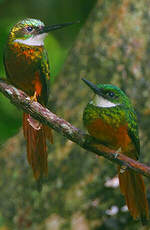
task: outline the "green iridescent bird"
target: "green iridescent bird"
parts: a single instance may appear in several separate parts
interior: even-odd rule
[[[129,99],[123,91],[117,87],[109,84],[103,84],[95,85],[84,78],[83,80],[92,90],[95,94],[94,98],[90,101],[84,110],[83,117],[84,126],[85,126],[91,136],[92,136],[104,143],[110,148],[116,150],[121,150],[121,152],[127,156],[136,160],[139,158],[140,152],[140,145],[138,131],[137,120],[135,112]],[[132,171],[127,170],[123,170],[118,166],[118,172],[120,187],[122,193],[125,197],[128,208],[130,212],[134,219],[140,217],[144,225],[149,215],[148,207],[148,203],[146,197],[145,187],[143,179],[141,175]]]
[[[11,30],[9,34],[7,43],[4,54],[4,63],[7,77],[9,82],[18,88],[26,92],[31,98],[31,99],[39,102],[46,107],[48,100],[49,88],[50,72],[47,53],[44,44],[44,39],[49,32],[55,30],[60,29],[74,23],[67,23],[49,26],[45,26],[44,23],[39,20],[35,19],[26,19],[17,23]],[[46,142],[46,138],[48,138],[52,144],[53,140],[51,129],[32,118],[29,114],[24,113],[23,118],[23,125],[24,135],[27,142],[27,151],[28,161],[31,166],[33,170],[34,176],[37,179],[41,178],[48,173],[47,158]]]

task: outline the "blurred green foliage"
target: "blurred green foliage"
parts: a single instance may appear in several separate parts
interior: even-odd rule
[[[31,0],[23,1],[15,0],[13,1],[5,0],[0,2],[0,75],[1,77],[5,76],[3,64],[3,53],[5,46],[8,34],[12,26],[18,21],[28,17],[33,18],[37,18],[41,20],[48,25],[66,22],[70,22],[80,20],[80,23],[73,26],[68,29],[63,29],[50,34],[46,40],[45,44],[48,51],[51,70],[51,80],[53,81],[57,76],[60,71],[67,56],[68,50],[72,45],[80,29],[84,23],[90,11],[94,5],[96,1],[88,0],[85,5],[84,1],[76,0],[78,1],[60,0],[50,0],[52,1],[44,0]],[[21,116],[17,109],[12,106],[6,98],[5,101],[0,94],[1,111],[0,116],[0,122],[1,120],[0,129],[0,144],[9,137],[16,133],[21,123]]]
[[[95,83],[112,83],[125,90],[136,108],[139,119],[141,147],[141,161],[150,162],[150,118],[150,105],[149,101],[150,83],[149,53],[150,37],[150,29],[149,25],[150,17],[150,6],[148,1],[123,0],[105,1],[99,0],[91,12],[94,1],[81,1],[24,1],[8,1],[4,0],[1,9],[2,25],[0,24],[3,34],[2,38],[4,43],[8,33],[8,24],[13,24],[20,18],[30,16],[37,17],[49,24],[76,20],[81,19],[81,26],[70,27],[49,36],[46,42],[53,74],[56,75],[51,92],[49,105],[52,110],[76,126],[82,128],[82,115],[83,109],[92,96],[90,90],[82,82],[80,78],[84,77]],[[102,158],[98,158],[93,154],[86,151],[55,133],[54,144],[49,146],[49,174],[45,181],[42,192],[39,194],[36,189],[36,185],[30,168],[27,163],[26,156],[25,142],[21,130],[18,135],[14,136],[1,146],[0,163],[1,172],[0,177],[0,229],[17,230],[23,229],[40,230],[75,230],[79,229],[86,230],[140,230],[149,229],[150,224],[146,227],[141,226],[140,220],[134,221],[125,207],[125,202],[118,187],[108,186],[107,183],[116,178],[117,171],[113,164]],[[4,97],[0,101],[2,109],[0,115],[2,129],[0,129],[2,137],[5,133],[5,138],[12,135],[20,124],[17,120],[21,113],[6,101]],[[147,188],[148,200],[150,201],[150,191],[149,180],[145,178]],[[67,56],[68,57],[61,73],[57,75]],[[68,51],[76,38],[76,44],[67,55]],[[90,11],[90,15],[85,25],[83,25]],[[82,26],[81,33],[77,33]],[[6,17],[6,4],[8,17]],[[52,51],[54,47],[58,48]],[[113,214],[112,210],[116,210]]]

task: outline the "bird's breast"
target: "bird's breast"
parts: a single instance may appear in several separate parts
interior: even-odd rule
[[[41,66],[42,52],[43,47],[37,47],[30,48],[26,46],[18,44],[19,43],[15,43],[7,49],[5,55],[5,64],[8,76],[9,79],[12,84],[26,92],[28,94],[32,96],[36,88],[37,88],[39,93],[41,92],[41,88],[42,86],[40,74],[41,74],[40,68],[42,68]]]
[[[123,124],[121,124],[118,126],[117,127],[107,123],[103,120],[99,118],[97,118],[88,124],[87,127],[86,127],[90,135],[94,137],[102,142],[107,144],[110,148],[112,148],[116,150],[120,148],[125,151],[129,146],[131,142],[131,140],[128,134],[128,125],[127,123]]]

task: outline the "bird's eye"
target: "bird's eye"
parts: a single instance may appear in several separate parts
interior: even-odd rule
[[[34,27],[29,26],[27,28],[26,26],[26,30],[29,32],[32,32],[33,28]]]
[[[111,91],[106,93],[108,94],[107,95],[112,98],[115,97],[115,93]]]

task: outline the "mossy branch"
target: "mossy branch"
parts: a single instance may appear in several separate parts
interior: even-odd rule
[[[22,91],[9,84],[5,81],[2,79],[0,79],[0,90],[5,96],[9,98],[12,103],[26,112],[30,114],[36,119],[40,121],[42,123],[47,125],[53,129],[60,134],[64,136],[68,139],[77,144],[86,150],[90,151],[100,156],[102,156],[106,158],[111,161],[115,162],[117,164],[126,166],[127,168],[135,171],[145,176],[150,177],[150,167],[145,165],[126,156],[120,153],[110,149],[102,143],[100,143],[87,134],[80,130],[76,128],[68,122],[52,113],[52,112],[37,102],[31,101],[29,96],[28,96]]]

